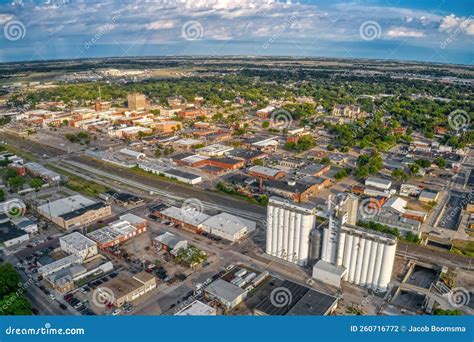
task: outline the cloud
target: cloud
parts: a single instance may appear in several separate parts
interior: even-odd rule
[[[0,25],[6,24],[6,23],[14,18],[12,15],[6,14],[0,14]]]
[[[448,15],[442,18],[440,23],[439,30],[441,32],[453,33],[455,31],[459,31],[464,32],[468,35],[474,35],[474,21],[472,17],[458,17],[453,14]]]
[[[389,29],[387,33],[385,34],[390,38],[420,38],[425,36],[424,32],[412,30],[404,27],[395,27],[390,29]]]
[[[169,21],[155,21],[150,23],[146,25],[146,28],[149,30],[154,30],[171,29],[176,27],[176,22],[172,20],[167,20]]]

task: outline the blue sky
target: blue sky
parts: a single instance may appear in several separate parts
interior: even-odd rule
[[[321,0],[280,1],[272,0],[109,0],[98,1],[81,0],[10,0],[0,2],[0,61],[27,61],[53,59],[114,56],[125,57],[141,55],[272,55],[415,60],[446,63],[474,64],[474,22],[472,0],[424,0],[420,1],[396,0],[363,0],[359,1]]]

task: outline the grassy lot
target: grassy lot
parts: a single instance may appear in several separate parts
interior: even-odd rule
[[[461,240],[454,240],[453,243],[452,252],[456,253],[457,254],[461,254],[470,257],[474,257],[474,243],[473,241]]]
[[[7,150],[8,151],[12,153],[17,155],[17,156],[21,157],[30,161],[36,161],[39,159],[29,152],[18,148],[10,144],[7,145],[4,145]]]
[[[47,167],[63,175],[68,177],[68,180],[65,186],[70,189],[74,191],[78,192],[87,196],[99,198],[99,194],[111,189],[105,186],[80,177],[55,167],[52,165],[48,164]]]
[[[180,184],[180,185],[184,185],[190,187],[192,187],[192,185],[187,183],[182,182],[176,179],[167,177],[159,174],[155,174],[144,170],[139,168],[140,167],[136,166],[129,169],[136,174],[142,175],[150,179],[156,179],[158,178],[166,182]]]

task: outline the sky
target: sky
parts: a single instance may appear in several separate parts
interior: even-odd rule
[[[194,55],[236,55],[358,58],[423,61],[474,65],[474,0],[363,0],[355,1],[323,0],[306,0],[138,0],[0,0],[0,62],[79,58]]]

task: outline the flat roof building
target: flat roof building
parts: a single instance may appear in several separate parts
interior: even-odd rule
[[[249,220],[227,213],[221,213],[216,215],[209,218],[200,224],[199,228],[206,232],[233,242],[240,240],[248,234],[255,230],[257,224],[253,221]]]
[[[210,217],[209,215],[200,212],[196,210],[191,209],[179,208],[171,206],[164,209],[154,214],[163,218],[171,220],[175,223],[182,224],[192,229],[197,230],[201,223],[202,223]]]
[[[113,295],[110,299],[114,306],[120,307],[127,302],[132,302],[145,294],[156,288],[156,278],[152,275],[144,271],[129,277],[127,274],[120,274],[116,277],[102,284],[98,289],[105,288],[111,291]],[[107,295],[106,291],[103,295]]]
[[[378,178],[374,177],[368,177],[365,182],[365,185],[373,187],[384,190],[388,190],[391,188],[392,184],[392,182],[388,180]]]
[[[83,261],[88,259],[98,254],[97,243],[85,236],[78,232],[74,232],[64,236],[59,239],[60,243],[61,250],[69,254],[73,254],[80,257]]]
[[[177,312],[175,315],[178,316],[213,316],[217,315],[217,310],[214,308],[198,300],[193,301],[193,302]]]
[[[111,215],[111,206],[101,202],[95,202],[81,195],[76,195],[61,199],[42,205],[37,208],[38,213],[44,217],[52,221],[62,228],[66,230],[77,228],[84,226]]]
[[[207,286],[204,291],[207,297],[211,299],[215,299],[228,308],[233,308],[242,302],[245,298],[247,294],[247,291],[241,288],[222,279],[218,279]]]

